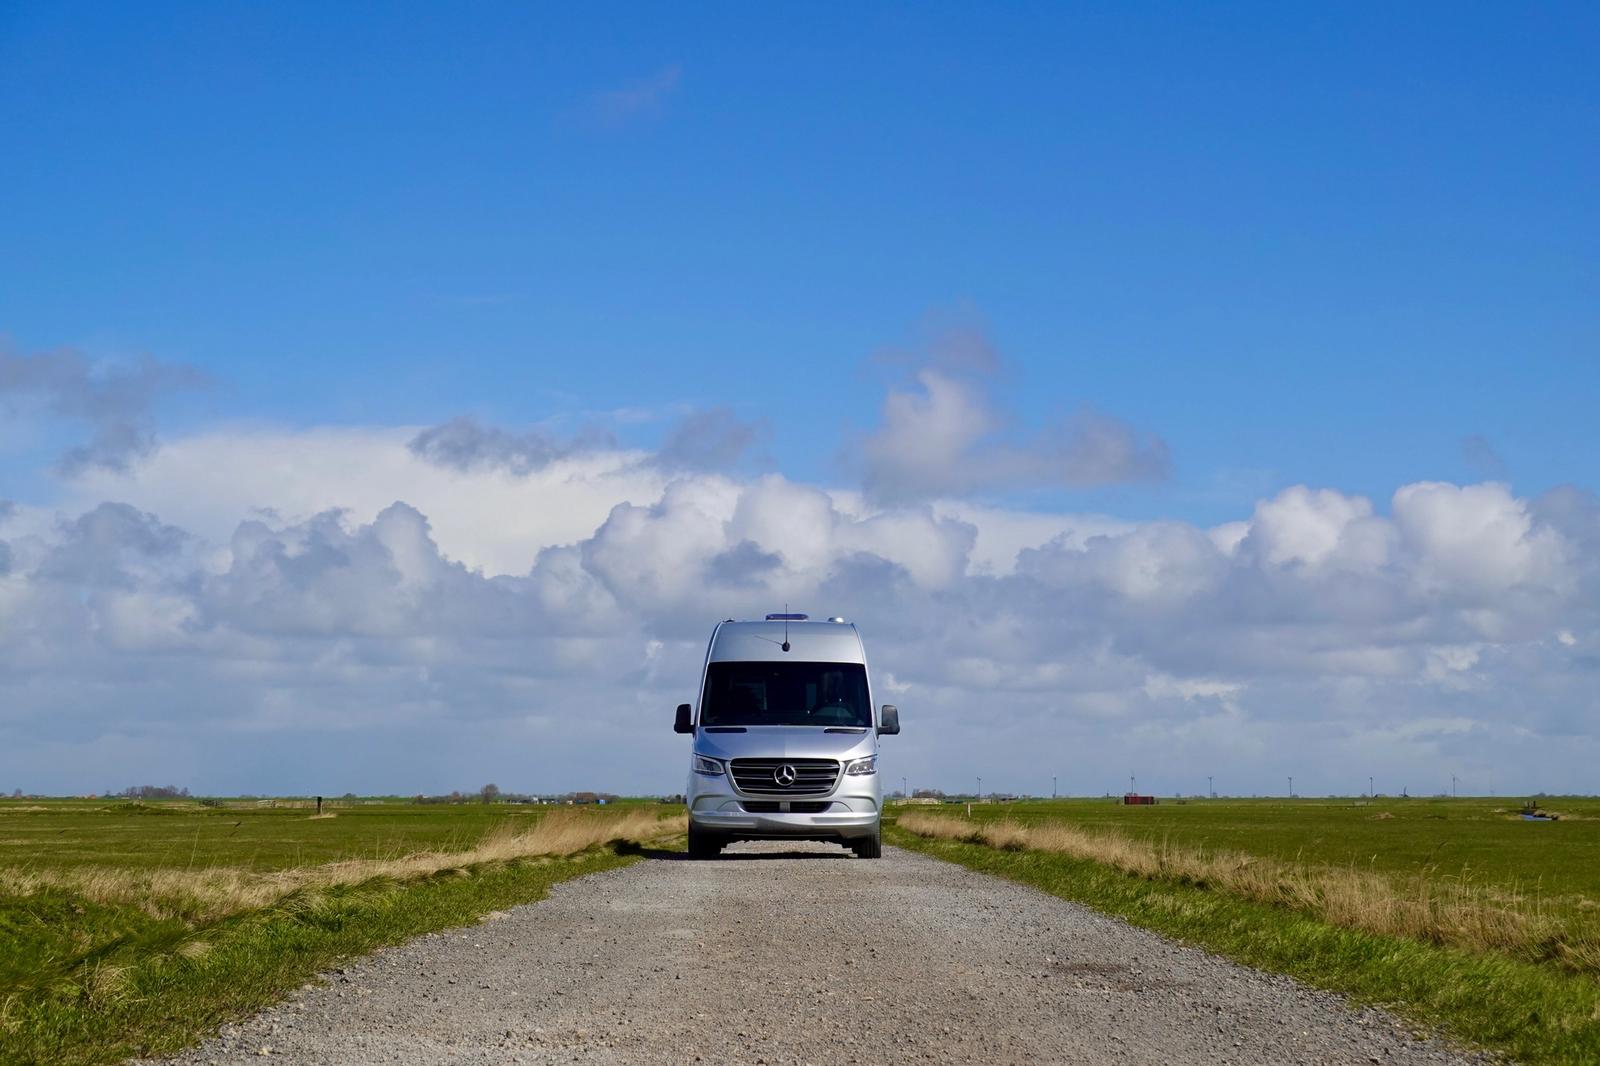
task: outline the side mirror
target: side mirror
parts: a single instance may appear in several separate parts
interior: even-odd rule
[[[881,708],[880,724],[877,731],[879,735],[894,735],[900,733],[900,727],[897,706],[886,704]]]
[[[681,704],[677,706],[674,728],[675,733],[687,734],[695,732],[692,720],[692,707],[688,704]]]

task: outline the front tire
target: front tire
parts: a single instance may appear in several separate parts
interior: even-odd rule
[[[724,845],[724,841],[719,836],[697,828],[691,823],[688,832],[688,854],[691,859],[711,859],[719,855]]]
[[[876,859],[881,857],[882,849],[881,827],[875,826],[871,835],[852,841],[850,846],[858,858],[867,859]]]

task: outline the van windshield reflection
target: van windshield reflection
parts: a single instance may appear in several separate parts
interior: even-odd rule
[[[699,716],[701,726],[803,726],[868,728],[873,724],[864,666],[858,664],[802,662],[710,662]]]

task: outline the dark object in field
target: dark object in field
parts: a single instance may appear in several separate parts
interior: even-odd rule
[[[1540,809],[1536,800],[1530,800],[1522,809],[1520,813],[1522,820],[1540,822],[1550,822],[1559,820],[1560,815],[1555,813]]]

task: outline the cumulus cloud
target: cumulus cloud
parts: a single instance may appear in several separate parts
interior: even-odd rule
[[[1333,776],[1342,765],[1421,791],[1441,765],[1482,789],[1569,788],[1587,784],[1600,688],[1600,496],[1569,485],[1526,499],[1501,482],[1404,484],[1385,500],[1310,485],[1285,488],[1215,525],[1010,510],[994,501],[1008,491],[1158,479],[1168,471],[1164,442],[1088,407],[1037,428],[1022,427],[997,396],[1005,364],[980,322],[937,322],[917,351],[886,360],[905,375],[886,395],[881,423],[860,441],[860,492],[751,473],[750,454],[767,430],[724,406],[682,414],[655,449],[625,448],[603,430],[503,429],[464,416],[432,427],[313,429],[226,426],[153,444],[152,413],[167,395],[202,384],[194,372],[158,363],[100,366],[75,353],[0,357],[0,406],[79,421],[91,438],[61,460],[71,476],[50,506],[0,504],[0,782],[56,790],[159,777],[214,791],[445,789],[494,778],[526,788],[677,791],[684,755],[665,718],[691,692],[711,624],[783,606],[860,621],[883,689],[906,706],[908,731],[886,750],[887,767],[923,784],[956,785],[978,771],[998,787],[1027,789],[1055,774],[1073,792],[1118,788],[1126,765],[1163,790],[1197,789],[1199,764],[1234,792],[1293,773],[1305,790],[1358,787]],[[633,411],[606,424],[665,424],[659,411]]]
[[[1072,488],[1166,478],[1170,463],[1166,442],[1111,415],[1086,407],[1060,418],[1037,433],[1021,433],[993,396],[992,384],[1001,362],[983,332],[969,326],[937,335],[908,386],[892,388],[884,401],[880,426],[860,441],[864,488],[874,500],[889,503],[1036,488]]]
[[[13,414],[34,405],[53,415],[87,425],[90,439],[69,449],[60,459],[58,469],[69,476],[93,469],[123,470],[155,449],[153,415],[156,405],[168,395],[204,387],[208,379],[196,368],[146,358],[130,364],[96,363],[71,348],[24,356],[0,349],[0,409],[9,408]]]
[[[640,461],[639,453],[568,448],[566,456],[536,468],[488,447],[458,451],[462,465],[435,461],[412,446],[419,433],[416,429],[232,427],[173,439],[137,467],[125,472],[93,471],[74,480],[62,506],[84,511],[107,499],[124,501],[217,543],[226,544],[240,520],[264,515],[297,522],[322,512],[342,511],[350,521],[366,523],[399,498],[428,514],[433,534],[451,557],[494,574],[526,573],[545,546],[572,543],[592,534],[619,500],[650,502],[660,496],[668,475]]]
[[[1401,487],[1393,500],[1396,528],[1417,558],[1414,580],[1434,594],[1465,599],[1486,592],[1496,595],[1561,596],[1576,576],[1569,562],[1567,540],[1554,528],[1538,524],[1528,504],[1513,497],[1507,485],[1489,483],[1464,487],[1439,483],[1420,483]]]
[[[1529,500],[1498,484],[1413,483],[1378,501],[1325,488],[1289,487],[1221,526],[1017,514],[969,505],[881,504],[779,476],[659,470],[630,453],[568,455],[519,475],[504,461],[443,466],[415,454],[414,430],[176,439],[135,472],[94,483],[128,492],[127,502],[89,502],[56,518],[23,508],[7,523],[0,561],[0,777],[26,787],[85,788],[128,777],[127,761],[205,789],[449,788],[500,777],[532,788],[677,789],[683,752],[665,725],[673,705],[690,698],[710,625],[781,606],[858,620],[909,724],[885,757],[914,781],[955,786],[977,771],[1001,788],[1031,788],[1055,773],[1076,792],[1118,788],[1126,766],[1163,791],[1202,788],[1201,761],[1227,790],[1246,790],[1290,772],[1306,791],[1347,787],[1332,768],[1352,765],[1418,792],[1437,766],[1500,788],[1576,787],[1588,772],[1600,676],[1600,501],[1584,489],[1560,489]],[[194,523],[170,509],[229,486],[202,476],[223,460],[247,484],[229,521],[202,510]]]

